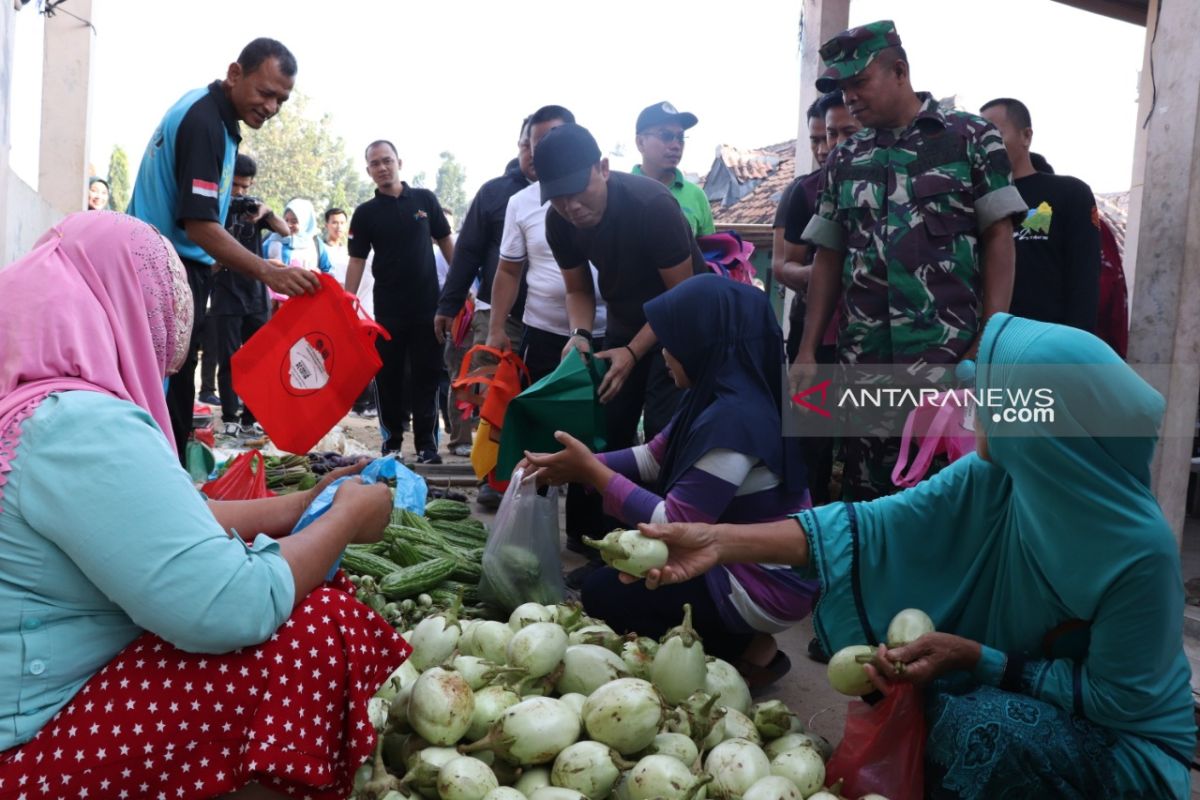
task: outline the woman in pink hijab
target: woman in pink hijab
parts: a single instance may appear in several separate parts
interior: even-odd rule
[[[376,737],[366,714],[367,699],[409,653],[408,646],[383,619],[355,600],[344,576],[328,584],[322,579],[347,543],[378,540],[392,506],[385,486],[345,482],[330,510],[298,535],[285,538],[315,493],[227,503],[205,501],[175,458],[162,383],[183,360],[190,336],[192,304],[184,270],[169,243],[148,225],[125,215],[101,211],[71,215],[41,238],[30,254],[0,270],[0,675],[0,796],[200,797],[347,796],[354,771],[370,753]]]

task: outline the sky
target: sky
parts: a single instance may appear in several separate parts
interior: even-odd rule
[[[541,105],[556,103],[570,108],[606,151],[624,149],[613,167],[626,169],[637,161],[633,126],[641,108],[664,99],[700,118],[689,134],[681,169],[707,175],[719,144],[755,149],[795,138],[799,124],[799,0],[608,1],[594,5],[558,0],[444,0],[434,3],[388,0],[341,2],[238,0],[92,0],[95,29],[90,152],[97,173],[104,175],[115,143],[127,150],[133,170],[164,111],[184,93],[219,78],[246,42],[262,34],[282,40],[299,62],[296,90],[308,95],[310,114],[329,112],[352,157],[361,162],[362,147],[378,137],[396,141],[407,177],[423,171],[432,185],[442,151],[451,151],[465,167],[469,195],[514,157],[521,119]],[[1097,192],[1125,191],[1130,183],[1144,29],[1041,0],[852,0],[850,25],[892,17],[910,56],[914,86],[940,97],[954,95],[971,111],[995,96],[1020,97],[1032,111],[1035,150],[1045,155],[1058,172],[1081,177]],[[41,23],[31,4],[17,15],[13,92],[13,167],[30,183],[36,182]]]

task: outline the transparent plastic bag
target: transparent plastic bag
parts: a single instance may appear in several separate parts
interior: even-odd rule
[[[561,602],[564,597],[558,518],[558,487],[550,487],[545,496],[539,494],[532,475],[526,476],[521,469],[516,469],[497,512],[482,560],[481,596],[485,602],[508,613],[526,601],[550,604]]]

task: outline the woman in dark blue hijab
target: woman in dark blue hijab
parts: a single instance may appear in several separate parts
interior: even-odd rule
[[[785,358],[782,333],[763,291],[713,274],[691,278],[645,305],[646,318],[662,345],[669,369],[677,385],[688,390],[673,421],[648,444],[597,456],[568,434],[556,434],[566,448],[557,454],[529,454],[529,463],[542,469],[544,482],[583,482],[603,493],[605,511],[631,527],[642,522],[761,522],[777,520],[810,506],[800,440],[781,435]],[[710,653],[736,664],[753,686],[766,684],[788,671],[788,659],[775,648],[774,636],[811,612],[816,587],[788,569],[772,565],[744,564],[720,567],[683,584],[648,593],[642,583],[624,584],[610,567],[593,572],[582,588],[586,613],[604,619],[616,630],[658,637],[681,620],[683,603],[692,603],[697,627]]]

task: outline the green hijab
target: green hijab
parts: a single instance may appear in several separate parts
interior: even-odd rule
[[[1181,758],[1195,745],[1188,663],[1182,648],[1183,589],[1177,543],[1150,489],[1150,466],[1164,409],[1164,399],[1098,338],[1076,329],[997,314],[988,322],[979,350],[975,392],[1045,389],[1053,396],[1054,421],[1010,424],[981,412],[979,422],[988,438],[989,461],[970,454],[913,489],[868,503],[832,505],[800,515],[812,545],[812,568],[822,580],[823,598],[814,616],[818,634],[830,648],[881,640],[892,616],[907,606],[925,609],[939,628],[1030,661],[1025,673],[1030,693],[1105,726],[1147,737]]]

